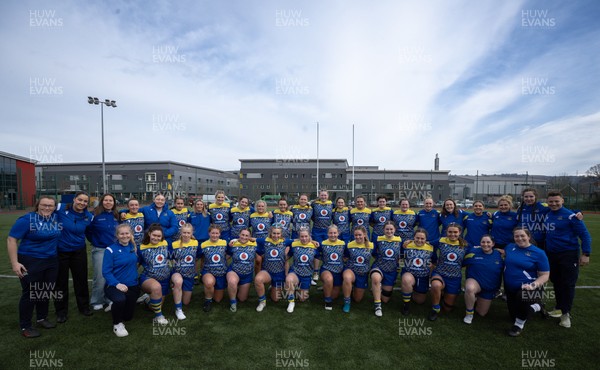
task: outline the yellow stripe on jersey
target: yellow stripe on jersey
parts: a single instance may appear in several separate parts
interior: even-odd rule
[[[343,212],[348,211],[348,207],[342,207],[344,208],[339,209],[341,208],[335,208],[334,211],[337,212]]]
[[[294,214],[290,211],[287,211],[283,212],[278,209],[278,210],[273,211],[273,213],[277,214],[286,215],[290,215],[290,216]]]
[[[300,247],[311,248],[315,249],[316,247],[312,242],[306,243],[308,244],[303,244],[303,243],[299,241],[295,241],[292,243],[292,247]]]
[[[381,208],[379,208],[379,207],[375,209],[371,210],[374,212],[379,211],[390,211],[391,209],[392,208],[385,206],[387,207]]]
[[[209,205],[209,209],[218,208],[228,208],[230,207],[229,203],[228,203],[225,202],[220,205],[215,204],[217,203],[212,203]]]
[[[181,243],[181,240],[178,240],[172,243],[172,248],[175,249],[189,247],[197,247],[198,245],[198,241],[194,239],[193,239],[186,243]]]
[[[269,213],[268,212],[262,213],[255,212],[250,215],[251,218],[260,217],[269,217]]]
[[[144,218],[144,215],[140,212],[139,212],[135,214],[127,213],[125,215],[125,220],[132,219],[140,218]]]
[[[385,236],[378,236],[377,240],[378,242],[380,241],[397,242],[401,242],[401,238],[398,236],[393,236],[392,238],[388,238]]]
[[[332,201],[330,200],[324,201],[324,202],[320,200],[316,200],[315,202],[314,200],[314,203],[322,205],[327,205],[332,204]]]
[[[449,245],[458,246],[460,245],[460,241],[459,240],[453,241],[446,237],[442,237],[441,239],[440,237],[439,243],[444,243]]]
[[[188,209],[185,207],[180,211],[175,208],[171,209],[174,214],[183,214],[188,213]]]
[[[167,241],[164,240],[156,244],[143,244],[140,246],[140,250],[150,249],[155,248],[163,247],[168,245]]]
[[[397,210],[392,214],[397,215],[416,215],[416,213],[412,210],[410,209],[406,211],[398,210]]]
[[[405,247],[403,248],[408,249],[412,249],[428,251],[433,252],[434,249],[433,246],[428,243],[426,243],[422,246],[419,246],[414,243],[414,242],[415,241],[411,242]]]
[[[204,242],[201,244],[201,248],[214,247],[225,247],[227,246],[227,242],[225,240],[221,239],[217,240],[219,241],[213,242],[210,240],[208,240]]]
[[[231,210],[231,213],[241,213],[245,212],[249,210],[249,207],[247,207],[243,209],[237,207],[233,207]]]
[[[238,240],[239,241],[234,242],[233,247],[256,247],[257,245],[257,243],[256,242],[248,241],[246,243],[242,243]]]
[[[371,214],[371,209],[364,207],[366,208],[360,209],[356,208],[352,208],[350,212],[351,214],[356,213],[362,213]]]
[[[265,242],[269,242],[273,244],[278,244],[285,241],[285,239],[279,239],[275,240],[269,237],[268,236],[265,240]]]
[[[337,239],[335,240],[337,241],[332,242],[328,239],[321,242],[321,245],[334,246],[346,245],[345,244],[345,242],[341,240]]]
[[[364,244],[360,244],[355,241],[353,241],[349,243],[347,247],[350,249],[351,248],[360,248],[369,249],[373,249],[373,245],[370,242],[368,247]]]
[[[312,208],[308,205],[304,206],[296,205],[295,205],[291,208],[296,209],[309,209]]]

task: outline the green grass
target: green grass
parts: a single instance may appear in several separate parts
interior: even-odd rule
[[[556,319],[544,320],[537,318],[529,321],[521,337],[509,338],[505,332],[511,326],[504,301],[495,300],[487,318],[476,317],[472,326],[463,325],[464,302],[460,297],[455,312],[444,314],[434,324],[425,320],[430,305],[414,306],[411,315],[404,318],[400,313],[400,295],[396,290],[391,302],[384,306],[384,316],[378,319],[373,315],[371,294],[367,294],[364,302],[352,304],[351,314],[342,314],[340,301],[335,302],[333,312],[323,310],[322,292],[312,289],[310,302],[298,303],[293,314],[285,313],[286,302],[269,303],[261,314],[255,312],[256,296],[253,291],[249,301],[238,305],[238,313],[230,313],[225,299],[208,314],[201,310],[203,293],[200,287],[195,288],[191,304],[185,311],[189,319],[177,323],[161,335],[152,331],[152,314],[138,306],[133,322],[127,324],[130,336],[118,339],[112,332],[110,313],[99,312],[88,318],[76,313],[75,303],[71,301],[69,321],[55,329],[42,331],[42,338],[27,340],[19,335],[17,306],[20,295],[18,280],[11,278],[0,278],[0,310],[5,313],[0,319],[0,334],[3,339],[0,367],[4,369],[19,369],[31,367],[32,354],[52,354],[65,369],[148,368],[266,369],[290,363],[324,369],[353,368],[454,368],[459,369],[522,368],[523,352],[547,351],[545,359],[560,369],[595,369],[595,355],[600,327],[597,308],[600,304],[600,289],[577,289],[572,329],[558,327]],[[578,285],[600,285],[600,262],[593,258],[599,253],[593,253],[590,266],[582,268]],[[586,214],[585,219],[594,240],[600,239],[600,215]],[[0,215],[0,235],[4,241],[16,215]],[[0,274],[12,275],[5,247],[0,250]],[[168,296],[164,309],[167,319],[174,319],[172,298]],[[51,320],[55,319],[51,305]]]

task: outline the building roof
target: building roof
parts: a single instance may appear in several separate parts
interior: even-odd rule
[[[197,169],[232,174],[236,174],[229,171],[222,170],[199,166],[179,162],[171,161],[128,161],[126,162],[105,162],[105,165],[117,166],[119,165],[123,166],[130,165],[176,165],[185,167],[189,167],[191,169]],[[72,166],[101,166],[103,162],[72,162],[70,163],[35,163],[39,167],[49,167]]]
[[[24,157],[17,155],[1,151],[0,152],[0,156],[9,158],[25,162],[37,164],[38,162],[30,158]]]

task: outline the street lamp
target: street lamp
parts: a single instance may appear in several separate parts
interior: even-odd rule
[[[103,194],[107,192],[107,185],[105,165],[104,137],[103,111],[103,106],[117,108],[116,101],[114,100],[105,99],[104,101],[100,101],[97,97],[88,96],[88,104],[99,105],[100,103],[101,109],[101,129],[102,151],[102,168],[103,190]]]

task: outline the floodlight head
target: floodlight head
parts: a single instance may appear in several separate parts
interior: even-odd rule
[[[100,103],[98,98],[96,97],[94,97],[93,100],[94,100],[94,104],[97,105]]]
[[[90,96],[88,96],[88,102],[89,104],[93,104],[94,103],[94,99]]]
[[[112,107],[117,107],[116,102],[117,101],[113,100],[110,102]]]

